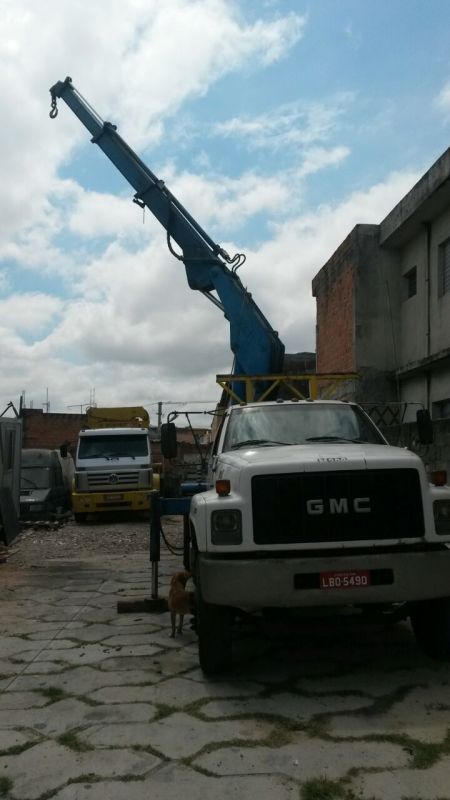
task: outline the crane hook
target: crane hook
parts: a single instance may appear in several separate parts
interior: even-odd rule
[[[58,111],[57,104],[56,95],[52,97],[51,105],[51,109],[49,113],[50,118],[53,119],[58,115]]]

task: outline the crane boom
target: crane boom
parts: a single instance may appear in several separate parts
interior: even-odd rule
[[[164,184],[146,165],[119,135],[115,125],[102,119],[74,87],[71,78],[67,77],[64,81],[58,81],[50,90],[52,99],[51,118],[57,117],[57,98],[61,98],[68,106],[92,135],[91,141],[100,148],[135,190],[134,202],[143,207],[147,207],[166,230],[169,248],[174,256],[183,261],[190,288],[201,292],[222,310],[230,326],[230,345],[234,356],[233,375],[263,375],[282,371],[284,352],[284,347],[277,334],[254,301],[236,273],[237,269],[246,258],[240,253],[232,257],[221,247],[215,243]],[[181,250],[181,254],[176,253],[170,243],[173,239]]]

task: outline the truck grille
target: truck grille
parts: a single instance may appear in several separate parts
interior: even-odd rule
[[[122,489],[135,488],[139,486],[139,470],[128,470],[130,471],[105,472],[101,471],[89,472],[87,476],[88,480],[88,490],[92,491],[101,490],[118,490]]]
[[[254,539],[256,544],[293,544],[392,539],[424,537],[424,523],[419,475],[415,469],[389,469],[383,470],[349,471],[264,475],[252,477],[252,500]]]

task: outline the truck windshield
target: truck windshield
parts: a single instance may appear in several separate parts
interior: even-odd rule
[[[340,405],[329,403],[304,403],[300,404],[284,404],[253,407],[241,407],[232,410],[226,431],[223,449],[225,451],[247,446],[267,446],[322,443],[362,442],[366,443],[385,444],[384,440],[375,426],[359,407],[354,405]]]
[[[50,474],[50,470],[48,467],[34,466],[29,467],[21,467],[21,490],[38,489],[48,489],[51,485]]]
[[[124,434],[116,435],[81,436],[79,442],[78,459],[112,458],[124,458],[147,457],[149,453],[148,438],[145,434],[141,435],[131,435]]]

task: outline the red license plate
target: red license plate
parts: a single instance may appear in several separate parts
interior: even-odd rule
[[[366,587],[370,585],[370,570],[354,570],[352,571],[333,571],[320,573],[320,588],[325,590],[332,589],[338,589],[361,588]]]

